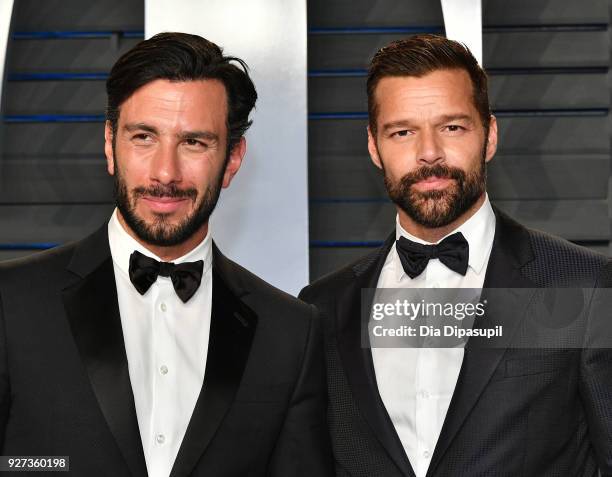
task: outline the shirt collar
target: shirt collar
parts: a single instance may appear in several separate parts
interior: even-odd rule
[[[129,276],[129,265],[130,255],[135,251],[159,261],[164,261],[138,242],[124,229],[117,216],[117,209],[115,209],[108,223],[108,235],[111,254],[114,264],[120,268],[125,274]],[[172,261],[174,263],[191,262],[203,260],[204,264],[203,274],[207,273],[212,264],[212,245],[210,237],[210,226],[208,232],[202,242],[186,254]]]
[[[492,208],[487,194],[485,194],[485,199],[483,203],[476,213],[460,226],[443,237],[438,243],[448,236],[458,232],[463,234],[469,245],[469,253],[468,266],[474,270],[477,274],[483,269],[493,243],[495,228],[495,215]],[[402,236],[417,243],[430,245],[431,243],[423,240],[415,236],[404,230],[399,221],[399,216],[396,216],[396,240]],[[397,267],[398,275],[398,281],[403,277],[404,273],[403,267]]]

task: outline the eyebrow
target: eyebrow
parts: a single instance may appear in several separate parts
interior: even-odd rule
[[[440,124],[447,123],[457,121],[464,121],[470,124],[474,124],[474,121],[472,117],[466,114],[451,114],[449,115],[444,115],[437,117],[435,123]],[[409,120],[399,120],[397,121],[390,122],[383,125],[383,131],[387,131],[391,129],[400,128],[408,128],[413,126],[413,121]]]
[[[398,121],[394,121],[383,125],[383,131],[389,131],[387,130],[403,127],[407,128],[411,126],[412,122],[408,120],[400,120]]]
[[[196,139],[202,139],[214,142],[218,142],[219,138],[217,134],[207,131],[187,131],[176,134],[177,138],[181,140]]]
[[[202,139],[215,142],[219,142],[219,136],[216,134],[209,131],[182,131],[184,132],[177,133],[176,137],[181,140],[196,139]],[[153,126],[149,125],[145,123],[129,123],[124,125],[124,129],[129,132],[142,131],[148,132],[153,134],[157,134],[159,133],[158,129]]]
[[[454,114],[450,115],[443,115],[439,117],[439,122],[442,123],[446,123],[456,121],[464,121],[468,123],[473,124],[474,122],[473,118],[471,116],[464,114]]]
[[[152,133],[157,134],[158,130],[154,127],[146,124],[144,123],[129,123],[124,125],[123,129],[129,132],[140,131],[144,131]]]

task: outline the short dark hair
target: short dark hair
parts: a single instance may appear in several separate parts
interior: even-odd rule
[[[423,34],[393,42],[379,50],[372,59],[368,73],[367,82],[367,87],[369,122],[370,128],[376,134],[377,107],[375,96],[375,89],[379,81],[385,77],[397,77],[406,76],[421,77],[429,73],[439,70],[457,69],[466,71],[469,75],[473,89],[473,102],[480,116],[486,133],[488,131],[491,114],[488,95],[488,86],[487,75],[469,50],[464,44],[451,40],[439,35]]]
[[[158,79],[183,82],[206,79],[216,79],[223,83],[227,92],[228,112],[227,124],[228,132],[228,151],[231,151],[248,129],[252,122],[248,117],[256,102],[257,94],[253,83],[249,76],[246,62],[236,57],[224,56],[221,47],[199,36],[185,33],[169,32],[158,34],[149,39],[142,41],[119,58],[112,68],[106,84],[107,98],[106,119],[110,122],[114,141],[116,136],[120,107],[138,88]]]

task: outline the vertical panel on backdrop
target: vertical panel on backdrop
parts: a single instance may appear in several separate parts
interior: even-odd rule
[[[3,88],[5,80],[5,68],[6,62],[8,41],[9,37],[13,6],[13,0],[0,0],[0,113],[4,112],[3,103],[4,98],[3,93]],[[0,123],[0,151],[2,150],[3,132],[1,122]],[[1,166],[0,168],[0,178],[2,173]]]
[[[461,42],[468,46],[470,50],[481,65],[483,64],[482,30],[482,9],[481,0],[441,0],[445,29],[447,38]]]
[[[170,4],[164,0],[145,0],[145,34],[147,38],[161,31],[181,31],[200,35],[223,47],[225,54],[242,58],[247,62],[259,96],[253,116],[254,123],[247,135],[247,153],[241,169],[229,189],[223,190],[218,206],[212,217],[212,235],[224,253],[274,285],[294,294],[308,281],[308,212],[307,177],[306,2],[295,0],[184,0]]]

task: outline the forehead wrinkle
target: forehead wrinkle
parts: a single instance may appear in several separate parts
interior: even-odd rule
[[[436,124],[451,121],[464,121],[470,123],[474,122],[473,114],[477,112],[471,102],[457,101],[456,95],[444,90],[423,95],[412,89],[408,91],[398,91],[394,96],[393,101],[384,101],[378,104],[379,118],[381,114],[386,120],[383,127],[399,125],[410,125],[425,120]],[[429,92],[432,88],[426,88]]]
[[[458,97],[463,97],[466,93],[473,94],[473,89],[468,75],[462,71],[453,71],[439,70],[424,76],[393,76],[382,78],[375,91],[378,100],[379,98],[378,94],[386,95],[393,94],[397,97],[408,99],[413,99],[413,95],[418,97],[414,99],[429,100],[439,100],[442,96],[451,99],[458,99]]]
[[[184,138],[197,138],[220,142],[224,139],[224,130],[227,126],[227,102],[224,88],[222,83],[216,81],[174,82],[163,80],[156,80],[137,90],[122,106],[122,111],[120,119],[131,123],[149,126],[148,131],[153,131],[160,136],[168,136]]]

